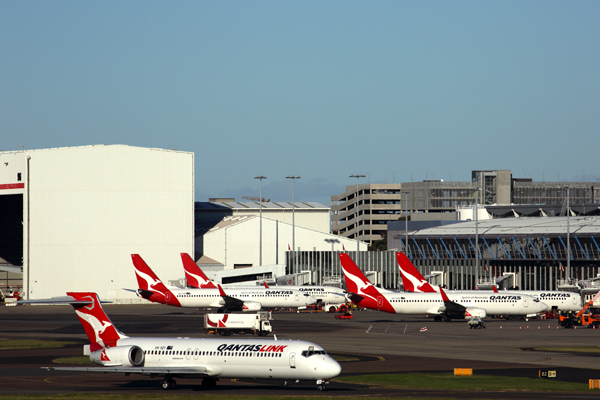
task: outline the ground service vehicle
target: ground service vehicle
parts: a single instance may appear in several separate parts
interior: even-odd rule
[[[481,329],[481,328],[485,329],[485,323],[481,318],[477,317],[472,317],[468,322],[469,328],[472,329]]]
[[[576,326],[586,326],[589,328],[600,328],[600,315],[590,314],[592,313],[586,313],[586,311],[596,300],[600,295],[600,290],[578,313],[573,316],[571,313],[564,315],[559,315],[559,325],[565,328],[572,328]]]
[[[229,336],[232,334],[256,334],[260,336],[265,336],[272,331],[269,319],[269,313],[265,312],[261,312],[254,314],[205,314],[204,323],[206,333],[219,334],[223,336]]]

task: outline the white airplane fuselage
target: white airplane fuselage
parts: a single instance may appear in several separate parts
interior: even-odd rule
[[[506,294],[480,291],[468,293],[447,291],[447,295],[450,300],[467,308],[471,307],[485,309],[487,315],[524,315],[538,313],[546,310],[548,306],[532,297],[518,294]],[[442,313],[445,305],[440,293],[416,293],[384,291],[380,290],[389,304],[386,308],[385,300],[376,298],[374,300],[381,310],[398,314],[409,314],[416,315],[429,314],[434,315]]]
[[[285,285],[281,286],[275,286],[271,288],[275,289],[296,290],[313,297],[317,300],[319,300],[326,304],[333,304],[344,303],[346,300],[345,294],[345,290],[336,287],[320,286],[307,285],[299,286],[292,286]]]
[[[557,310],[564,311],[578,311],[583,307],[580,293],[557,291],[545,291],[523,290],[503,290],[498,292],[499,295],[525,295],[533,297],[546,304],[549,310],[555,307]]]
[[[315,303],[316,299],[310,296],[306,296],[303,292],[297,290],[281,289],[245,288],[227,289],[227,295],[246,302],[253,302],[260,303],[263,308],[293,308],[305,306]],[[213,307],[223,307],[225,302],[220,294],[218,289],[175,289],[171,288],[170,291],[175,295],[182,307],[198,307],[202,308]]]
[[[141,374],[143,369],[157,367],[165,368],[174,367],[172,377],[178,377],[176,368],[201,368],[209,377],[220,378],[250,378],[316,380],[328,380],[340,374],[341,366],[325,352],[322,347],[310,342],[293,340],[228,339],[198,338],[138,338],[130,337],[117,341],[117,348],[124,346],[138,346],[144,351],[144,365],[139,367]],[[180,377],[193,378],[187,373]]]

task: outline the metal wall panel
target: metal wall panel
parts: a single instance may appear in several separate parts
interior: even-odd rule
[[[93,146],[27,151],[30,157],[28,199],[29,220],[28,225],[29,246],[24,257],[24,285],[30,300],[64,295],[66,291],[95,291],[103,299],[118,301],[129,301],[137,299],[135,294],[122,290],[126,288],[137,289],[137,284],[131,259],[131,253],[139,253],[163,281],[178,279],[183,274],[179,252],[194,253],[194,208],[193,153],[115,145],[111,146]]]

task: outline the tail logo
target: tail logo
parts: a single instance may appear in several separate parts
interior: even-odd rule
[[[437,292],[421,275],[417,269],[403,253],[397,252],[396,255],[400,273],[402,278],[405,289],[410,292]]]
[[[215,285],[210,281],[205,279],[199,275],[193,273],[187,270],[184,272],[186,272],[187,278],[191,286],[194,286],[198,288],[215,288]]]
[[[162,282],[158,279],[152,277],[136,268],[135,269],[136,275],[144,281],[146,287],[142,287],[141,289],[158,291],[156,287],[157,286],[159,286]]]
[[[417,292],[426,292],[425,288],[430,284],[423,279],[419,279],[405,271],[402,267],[399,267],[400,271],[402,275],[405,287],[408,291]]]
[[[105,313],[101,306],[99,306],[99,301],[96,294],[88,293],[79,293],[69,292],[67,294],[72,296],[78,300],[89,300],[93,303],[91,305],[81,306],[74,305],[76,313],[82,324],[91,344],[91,349],[94,351],[104,348],[108,348],[116,345],[116,340],[127,337],[117,331],[108,317]]]

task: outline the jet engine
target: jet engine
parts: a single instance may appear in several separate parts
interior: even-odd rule
[[[260,311],[262,307],[262,306],[260,302],[244,302],[243,304],[242,311],[245,312],[249,312]]]
[[[465,314],[464,318],[466,319],[470,319],[472,317],[477,317],[482,318],[480,319],[486,318],[487,314],[485,309],[476,307],[467,307],[465,310]]]
[[[100,350],[91,353],[90,359],[93,363],[105,366],[114,366],[137,367],[143,366],[145,361],[145,355],[143,350],[139,347],[134,345],[135,346],[118,346]]]

